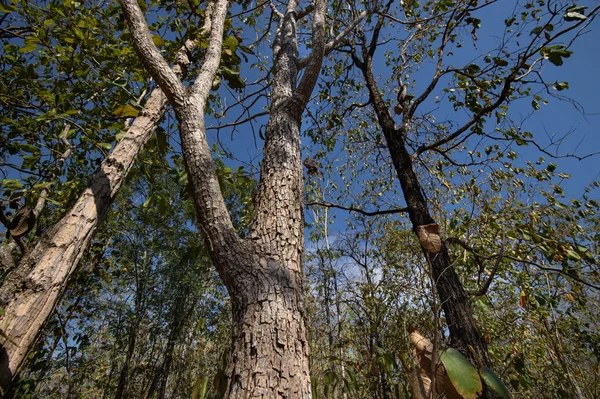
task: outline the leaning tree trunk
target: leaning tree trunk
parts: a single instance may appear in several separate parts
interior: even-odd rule
[[[135,160],[161,119],[166,105],[166,96],[157,88],[150,97],[144,108],[120,142],[115,146],[114,150],[93,175],[88,186],[65,216],[51,229],[45,233],[33,250],[22,259],[18,267],[7,276],[0,290],[0,305],[4,308],[5,314],[0,320],[0,368],[0,385],[5,391],[23,363],[39,332],[54,309],[64,290],[68,279],[73,273],[89,245],[95,231],[106,215],[119,189],[133,165]]]
[[[96,230],[104,219],[118,191],[132,167],[139,154],[146,144],[162,118],[167,107],[167,97],[161,89],[155,88],[141,111],[112,152],[91,177],[87,187],[67,214],[45,233],[34,249],[23,258],[16,269],[7,275],[0,291],[0,307],[4,308],[5,314],[0,320],[0,359],[0,388],[6,391],[22,365],[39,332],[51,314],[66,287],[68,279],[73,273],[88,247]],[[196,42],[188,40],[177,54],[177,65],[172,69],[177,76],[185,76],[191,61],[189,56],[197,46]],[[209,17],[202,30],[207,31],[211,29]]]
[[[476,323],[470,302],[461,282],[452,265],[446,246],[441,240],[441,248],[436,248],[434,252],[423,247],[423,254],[431,268],[432,276],[436,284],[437,293],[445,315],[453,346],[462,351],[475,362],[467,346],[471,346],[487,367],[491,366],[487,345]],[[400,182],[413,230],[417,235],[422,226],[434,225],[435,221],[429,212],[427,202],[423,194],[421,185],[414,170],[412,158],[408,151],[404,140],[407,133],[404,128],[397,128],[386,103],[379,92],[375,78],[373,74],[372,53],[363,51],[364,61],[353,55],[355,62],[363,74],[369,91],[370,98],[378,118],[378,122],[382,130],[396,171]],[[374,37],[378,34],[377,28]],[[436,238],[440,239],[435,231]]]

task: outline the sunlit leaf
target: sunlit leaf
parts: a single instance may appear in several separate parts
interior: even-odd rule
[[[483,389],[481,380],[477,371],[464,355],[454,348],[449,348],[441,354],[441,360],[447,372],[450,381],[457,392],[465,399],[475,399]]]

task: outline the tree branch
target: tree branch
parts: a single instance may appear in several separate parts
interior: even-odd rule
[[[131,40],[138,56],[141,60],[145,67],[161,88],[170,101],[179,103],[183,102],[185,95],[185,88],[175,73],[170,67],[152,41],[152,35],[148,27],[144,16],[136,0],[120,0],[128,25],[131,35]]]
[[[228,0],[217,0],[214,6],[214,14],[210,17],[211,21],[211,28],[208,46],[202,67],[196,80],[191,89],[191,96],[195,99],[203,99],[202,104],[204,104],[212,87],[213,80],[219,66],[223,39],[224,23],[227,14],[228,4]]]
[[[370,13],[365,9],[358,17],[333,39],[325,45],[325,55],[327,55],[339,44],[340,44],[349,33]],[[303,69],[311,62],[313,53],[311,53],[306,57],[300,60],[298,68]]]
[[[313,13],[312,30],[312,51],[309,57],[310,60],[302,77],[297,87],[294,97],[295,102],[299,105],[297,109],[301,112],[305,109],[320,73],[322,63],[325,53],[326,41],[325,34],[325,15],[327,8],[327,0],[315,0],[315,9]]]
[[[310,202],[305,204],[307,206],[321,206],[323,207],[340,209],[358,213],[368,216],[404,213],[408,212],[408,208],[395,208],[383,210],[373,211],[367,211],[351,206],[348,207],[328,202]]]

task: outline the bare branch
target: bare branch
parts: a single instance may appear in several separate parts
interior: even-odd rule
[[[326,41],[325,34],[325,15],[327,8],[327,0],[315,0],[315,10],[312,16],[312,51],[309,57],[311,58],[299,83],[293,100],[299,103],[297,108],[301,113],[306,106],[319,76],[323,59],[325,54]]]
[[[408,212],[408,208],[395,208],[383,210],[373,211],[366,211],[356,207],[350,206],[349,207],[328,202],[310,202],[305,204],[307,206],[320,206],[328,208],[333,208],[345,210],[362,214],[368,216],[404,213]]]
[[[220,62],[221,50],[223,40],[224,24],[228,7],[228,0],[217,0],[214,6],[214,13],[211,17],[211,27],[208,46],[202,67],[196,80],[191,89],[191,95],[194,100],[198,99],[202,101],[201,107],[204,107],[205,102],[212,87],[213,80],[218,68]]]
[[[369,13],[366,9],[342,31],[336,37],[326,44],[325,49],[325,55],[328,55],[336,46],[340,44],[343,40]],[[312,53],[299,61],[299,69],[303,69],[311,62],[313,53]]]

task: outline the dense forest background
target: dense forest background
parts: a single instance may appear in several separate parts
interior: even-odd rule
[[[576,70],[577,61],[592,65],[598,56],[596,7],[591,1],[575,5],[560,1],[435,1],[365,2],[351,0],[326,2],[326,43],[319,77],[302,118],[301,141],[304,182],[304,302],[310,353],[310,381],[313,398],[418,398],[411,380],[416,372],[432,373],[410,331],[431,339],[428,360],[439,361],[437,353],[456,347],[478,368],[490,367],[508,391],[496,393],[517,398],[600,398],[600,250],[598,105],[582,92],[600,82],[590,69]],[[0,196],[4,239],[0,252],[0,319],[7,323],[25,275],[33,270],[38,248],[76,208],[88,189],[94,191],[98,215],[81,241],[63,280],[36,292],[56,291],[57,306],[49,306],[48,316],[36,316],[39,324],[11,386],[11,398],[225,398],[232,343],[232,302],[194,204],[196,194],[185,165],[177,117],[164,97],[155,109],[150,107],[157,84],[136,53],[120,4],[98,0],[0,2]],[[218,183],[235,230],[242,239],[252,238],[267,127],[277,88],[276,24],[296,8],[299,70],[311,64],[315,2],[231,2],[223,27],[220,61],[204,111],[207,135]],[[206,22],[212,2],[192,0],[140,2],[156,47],[187,85],[192,85],[210,49]],[[449,321],[443,279],[452,268],[481,336],[484,356]],[[124,168],[109,157],[138,130],[144,131]],[[109,169],[123,174],[104,197],[97,196],[93,186]],[[0,324],[1,344],[8,349],[14,342],[7,324]],[[446,397],[476,397],[482,388],[466,388]],[[446,254],[441,273],[436,267],[438,253]],[[446,355],[446,373],[453,374]],[[419,203],[426,209],[419,220]],[[68,233],[76,237],[82,226]]]

